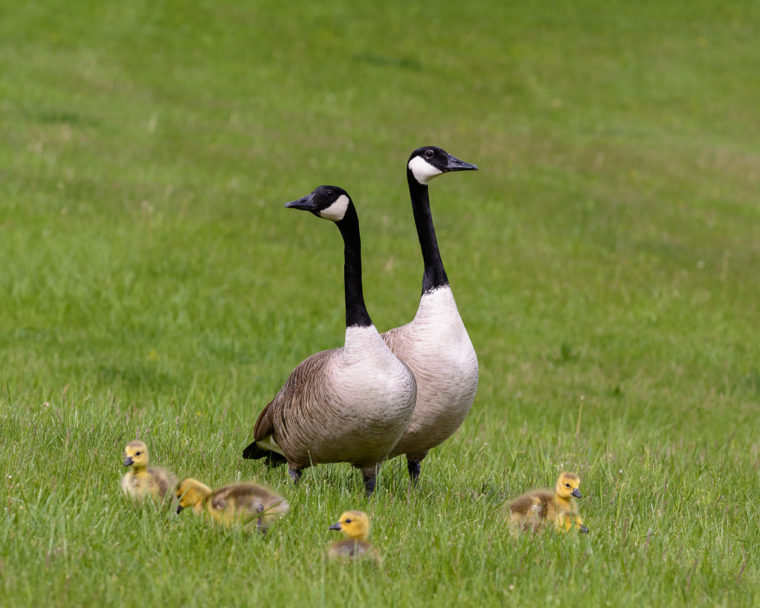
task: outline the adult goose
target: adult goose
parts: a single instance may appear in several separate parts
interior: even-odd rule
[[[471,407],[478,386],[478,363],[476,354],[458,311],[439,251],[430,208],[428,185],[433,178],[451,171],[477,170],[477,166],[464,162],[433,145],[413,150],[407,164],[407,177],[413,212],[424,264],[421,299],[415,318],[406,325],[390,330],[382,335],[390,350],[410,367],[417,381],[417,403],[410,423],[389,457],[406,454],[410,479],[416,484],[420,474],[420,464],[430,450],[443,442],[458,429]]]
[[[254,440],[243,452],[244,458],[266,458],[269,464],[287,462],[290,476],[297,483],[302,470],[316,463],[348,462],[361,470],[367,495],[372,495],[380,465],[406,429],[414,409],[416,397],[416,382],[411,370],[391,352],[372,323],[364,302],[362,287],[360,239],[358,216],[352,200],[344,189],[334,186],[320,186],[307,196],[289,203],[285,207],[309,211],[315,215],[335,222],[344,240],[344,278],[346,317],[345,346],[314,354],[298,365],[275,397],[259,415],[254,428]]]

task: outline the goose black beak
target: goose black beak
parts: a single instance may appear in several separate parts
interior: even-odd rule
[[[132,465],[134,461],[133,461],[132,457],[126,457],[123,462],[124,466],[130,466]]]
[[[478,168],[476,165],[463,161],[451,155],[448,155],[448,160],[446,165],[443,170],[445,172],[455,171],[472,170],[477,170]]]
[[[317,207],[313,200],[313,196],[314,195],[310,194],[297,200],[286,203],[285,206],[287,208],[293,208],[297,209],[310,211],[314,212],[317,211]]]
[[[578,488],[574,488],[571,495],[577,498],[582,498],[582,495],[579,489]]]
[[[584,525],[581,525],[580,529],[579,530],[580,533],[589,533],[589,529]]]
[[[176,509],[176,513],[178,514],[182,511],[184,507],[182,505],[178,505]]]
[[[329,530],[340,531],[341,529],[341,525],[339,522],[332,525],[328,528]]]

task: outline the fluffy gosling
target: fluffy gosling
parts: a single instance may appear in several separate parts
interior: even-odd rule
[[[514,499],[508,503],[511,514],[511,524],[513,529],[519,531],[531,531],[536,532],[551,523],[559,531],[566,532],[575,527],[582,533],[588,533],[588,528],[584,526],[574,499],[582,497],[579,489],[580,479],[576,473],[564,472],[559,477],[554,491],[548,490],[533,490]]]
[[[171,497],[171,490],[176,483],[176,478],[171,472],[159,467],[150,467],[148,451],[146,444],[136,439],[125,446],[123,456],[123,465],[131,468],[122,478],[121,485],[123,492],[135,500],[142,501],[148,496],[159,502],[163,501],[167,496]]]
[[[379,563],[381,562],[380,553],[368,541],[370,526],[369,518],[365,512],[351,510],[343,513],[338,522],[330,526],[329,530],[341,531],[347,538],[333,543],[328,550],[328,558],[343,558],[354,559],[369,558]]]
[[[194,478],[185,478],[176,485],[175,494],[178,501],[177,513],[190,506],[196,514],[207,513],[216,523],[226,526],[240,524],[245,525],[255,520],[257,529],[264,533],[272,523],[289,511],[289,503],[282,497],[261,486],[251,482],[232,483],[214,490]]]

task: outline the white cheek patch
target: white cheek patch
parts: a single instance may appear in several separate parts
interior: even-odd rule
[[[441,170],[435,167],[419,156],[416,156],[408,162],[408,167],[412,172],[416,180],[421,184],[426,185],[435,177],[443,173]]]
[[[340,195],[330,206],[320,211],[319,212],[320,217],[332,220],[336,222],[342,220],[347,210],[349,202],[349,198],[345,195]]]

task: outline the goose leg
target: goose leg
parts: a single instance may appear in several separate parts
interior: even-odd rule
[[[410,478],[412,485],[416,486],[420,475],[421,465],[420,461],[412,460],[407,460],[407,466]]]
[[[289,466],[288,471],[288,472],[295,485],[297,485],[301,477],[302,473],[300,469],[295,469]]]
[[[257,520],[257,530],[262,533],[262,535],[266,536],[266,530],[262,525],[262,519],[260,514]],[[259,504],[256,510],[259,514],[263,513],[264,509],[264,508],[263,504]]]
[[[365,488],[366,496],[371,497],[373,493],[376,486],[376,478],[379,468],[379,464],[370,467],[361,469]]]
[[[421,452],[406,455],[407,461],[407,467],[412,485],[416,486],[420,475],[421,465],[421,461],[427,456],[427,451]]]

